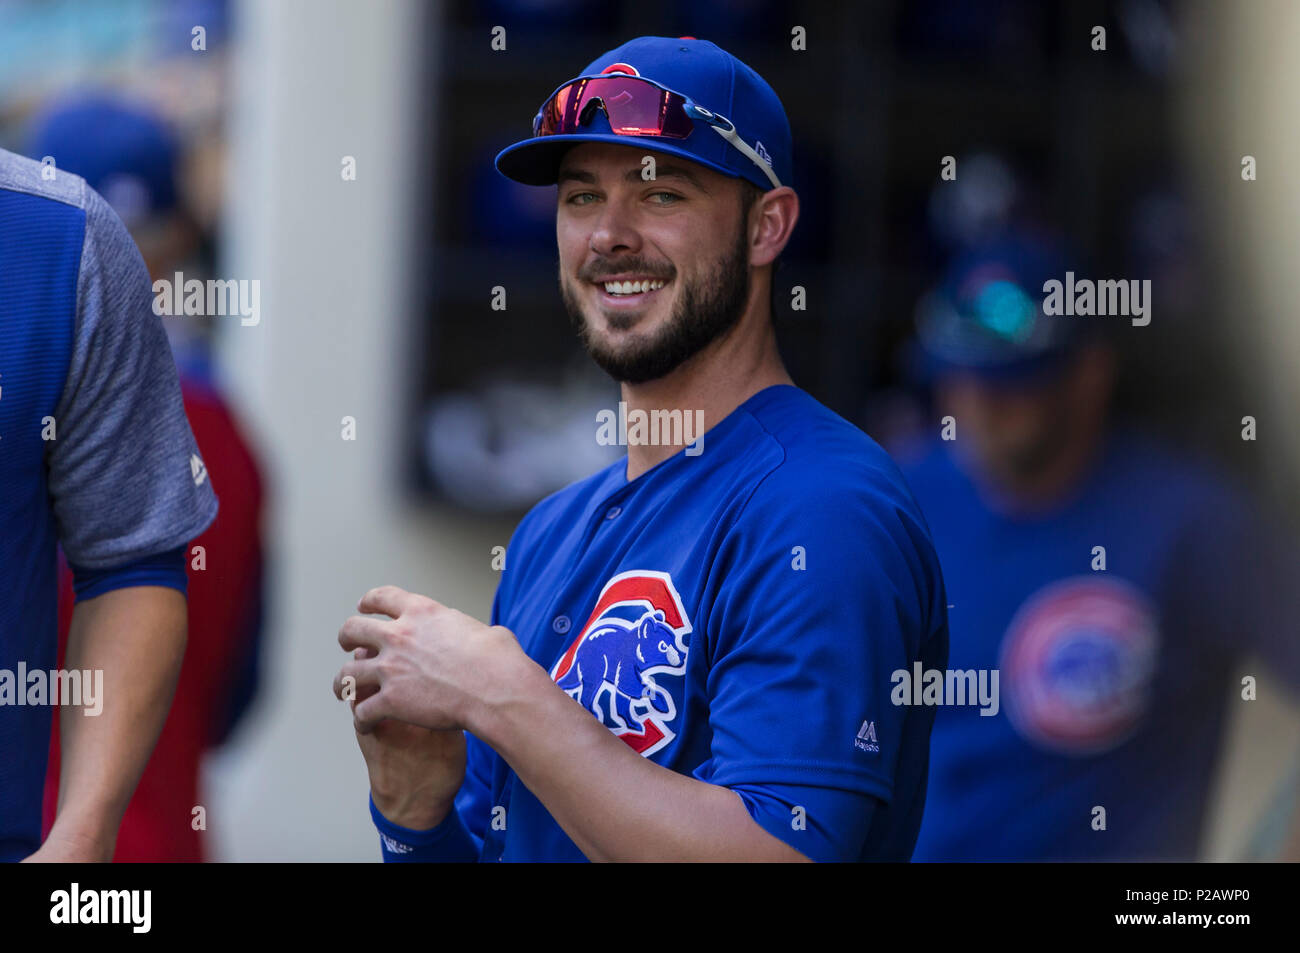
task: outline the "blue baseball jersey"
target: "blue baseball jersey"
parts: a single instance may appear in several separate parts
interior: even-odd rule
[[[161,322],[152,312],[151,284],[142,258],[116,214],[81,178],[0,150],[0,861],[19,860],[40,846],[42,801],[53,699],[32,689],[55,666],[57,650],[57,543],[91,596],[122,585],[164,584],[184,588],[183,546],[213,521],[218,506],[184,414],[177,374]]]
[[[947,653],[946,606],[938,561],[922,516],[889,456],[865,434],[792,385],[764,388],[706,433],[698,456],[681,451],[629,482],[624,460],[548,498],[528,513],[512,538],[492,614],[567,694],[639,754],[666,768],[736,791],[760,827],[815,860],[905,860],[910,857],[924,806],[932,709],[894,705],[890,700],[891,675],[914,664],[943,667]],[[412,841],[424,848],[419,859],[535,861],[580,861],[584,855],[497,753],[470,735],[466,778],[451,816],[430,833],[396,830],[373,810],[388,859],[410,859]],[[631,818],[639,792],[625,792]]]
[[[1300,642],[1296,636],[1297,575],[1294,549],[1263,531],[1242,496],[1210,470],[1181,458],[1138,432],[1119,430],[1110,435],[1086,482],[1051,512],[1013,517],[986,503],[986,493],[965,472],[950,443],[936,441],[912,455],[900,452],[901,466],[933,529],[950,598],[951,671],[998,670],[1001,702],[995,715],[971,705],[940,707],[933,730],[929,803],[914,856],[916,860],[1195,860],[1229,701],[1240,704],[1245,653],[1260,655],[1276,678],[1260,678],[1260,685],[1300,687]]]

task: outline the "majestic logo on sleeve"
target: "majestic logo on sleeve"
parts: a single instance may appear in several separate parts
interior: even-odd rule
[[[1073,755],[1097,754],[1113,748],[1129,737],[1147,707],[1158,642],[1156,615],[1148,600],[1132,586],[1115,580],[1084,577],[1053,583],[1029,598],[1012,621],[1003,642],[1001,664],[1009,717],[1023,736],[1044,747]]]
[[[635,570],[615,576],[606,584],[588,621],[552,669],[551,678],[638,753],[648,756],[665,747],[676,735],[668,726],[677,716],[676,703],[670,690],[658,680],[666,676],[682,676],[686,670],[687,638],[692,629],[669,573]]]

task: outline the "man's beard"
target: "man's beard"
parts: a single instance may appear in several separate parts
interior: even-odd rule
[[[619,348],[606,348],[592,333],[579,301],[571,292],[562,273],[560,278],[561,294],[571,322],[581,342],[595,362],[616,381],[636,384],[664,377],[733,328],[744,313],[750,293],[750,275],[748,265],[747,231],[742,220],[739,237],[731,251],[715,264],[710,277],[681,287],[674,310],[666,324],[650,339]],[[625,263],[618,269],[623,272],[654,274],[636,259]],[[608,319],[618,329],[619,316]],[[644,311],[635,317],[644,319]]]
[[[1069,405],[1063,394],[1052,393],[1049,398],[1053,408],[1051,423],[1043,427],[1041,431],[1017,445],[1006,447],[996,454],[997,468],[1005,479],[1014,484],[1024,484],[1037,480],[1056,463],[1072,442],[1078,429],[1077,416]]]
[[[1024,482],[1036,479],[1056,461],[1068,443],[1068,439],[1063,433],[1054,432],[1043,435],[1040,439],[1011,449],[1004,453],[1001,461],[1002,469],[1015,481]]]

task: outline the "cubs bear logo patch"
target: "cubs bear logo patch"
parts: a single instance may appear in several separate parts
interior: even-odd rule
[[[617,574],[606,583],[587,622],[553,667],[551,677],[560,687],[638,753],[648,756],[667,746],[677,734],[669,727],[677,716],[677,703],[671,687],[681,688],[677,678],[684,674],[691,626],[669,573],[638,570]]]
[[[1147,707],[1159,638],[1156,613],[1148,599],[1132,585],[1113,579],[1078,577],[1048,585],[1027,600],[1009,626],[1003,641],[1001,663],[1008,714],[1022,736],[1045,748],[1072,755],[1095,755],[1116,747],[1130,736]]]

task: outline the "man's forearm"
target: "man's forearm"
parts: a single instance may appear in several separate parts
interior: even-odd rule
[[[170,707],[183,658],[186,641],[186,599],[178,590],[157,586],[139,586],[114,590],[77,604],[70,624],[65,669],[103,671],[102,709],[98,715],[88,715],[78,708],[66,708],[61,715],[62,755],[58,813],[49,839],[75,844],[85,859],[111,859],[120,821],[160,733]]]
[[[526,658],[502,683],[503,697],[488,699],[471,716],[470,730],[499,753],[589,859],[597,861],[803,861],[806,857],[755,824],[739,795],[724,787],[709,784],[657,765],[632,750],[553,683],[544,670]]]

